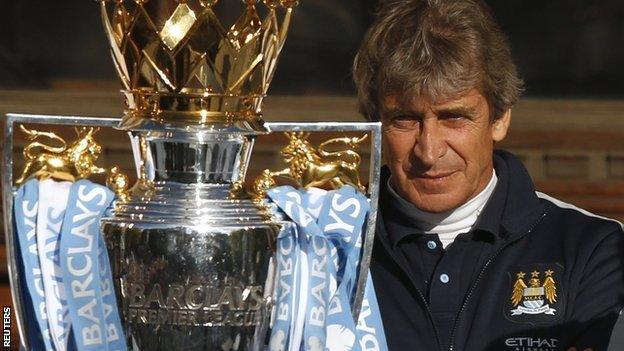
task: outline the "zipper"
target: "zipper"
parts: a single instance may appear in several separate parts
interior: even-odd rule
[[[454,343],[455,333],[457,328],[463,312],[466,308],[473,293],[492,261],[506,248],[518,241],[523,237],[527,235],[532,232],[535,228],[543,219],[546,215],[546,210],[542,215],[525,234],[510,242],[500,248],[494,255],[490,257],[481,270],[474,283],[471,287],[460,309],[454,322],[453,327],[451,331],[449,346],[449,351],[454,351]]]
[[[390,255],[397,265],[403,270],[403,274],[405,274],[412,287],[417,293],[417,294],[425,308],[429,323],[433,330],[436,338],[437,350],[442,351],[442,345],[440,339],[439,332],[433,320],[432,312],[428,303],[424,295],[420,289],[416,285],[407,270],[404,269],[402,264],[392,255]]]
[[[455,332],[459,323],[461,315],[467,306],[468,302],[482,277],[488,267],[491,263],[503,250],[505,248],[516,241],[509,243],[498,250],[493,256],[489,258],[485,265],[483,267],[474,283],[469,291],[467,296],[462,305],[454,322],[453,327],[451,331],[449,346],[449,351],[454,351],[454,344]]]
[[[383,246],[386,251],[392,260],[400,267],[402,272],[407,278],[413,288],[416,292],[422,303],[425,307],[429,323],[433,330],[436,338],[437,350],[442,351],[442,346],[440,340],[439,333],[433,319],[431,310],[424,295],[421,290],[417,287],[412,278],[401,262],[395,256],[393,251],[385,241],[381,240]],[[378,224],[381,223],[383,224],[383,222],[378,222]]]
[[[430,325],[431,325],[434,331],[435,336],[438,347],[437,348],[438,350],[442,350],[442,346],[440,342],[440,340],[439,333],[435,324],[433,321],[432,312],[428,303],[427,302],[425,297],[419,289],[413,284],[412,285],[418,294],[420,298],[426,309]],[[411,283],[411,278],[409,278],[409,279]]]

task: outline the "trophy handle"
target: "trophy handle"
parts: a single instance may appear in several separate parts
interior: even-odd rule
[[[5,240],[7,255],[7,265],[13,305],[15,309],[15,315],[20,337],[20,347],[29,350],[29,344],[27,331],[28,327],[25,315],[23,289],[20,285],[20,273],[17,261],[18,253],[13,223],[13,198],[17,189],[14,185],[13,170],[13,137],[15,124],[21,123],[38,124],[47,124],[89,127],[108,127],[112,128],[118,125],[121,119],[117,118],[41,115],[17,114],[7,114],[3,121],[4,127],[3,159],[2,166],[2,184]]]
[[[285,132],[290,144],[281,149],[281,155],[289,167],[279,171],[272,171],[265,169],[255,181],[253,186],[254,192],[252,197],[257,201],[264,199],[267,191],[276,184],[274,177],[282,177],[288,179],[296,184],[299,188],[326,187],[333,189],[337,189],[347,184],[351,185],[361,192],[366,194],[366,187],[361,184],[359,173],[361,157],[358,151],[360,144],[369,137],[367,133],[360,137],[351,137],[335,138],[324,141],[318,147],[314,147],[308,140],[309,132]],[[343,146],[339,151],[327,151],[326,147],[333,144]]]
[[[370,133],[371,153],[369,165],[369,184],[366,194],[369,200],[370,206],[370,210],[366,226],[366,233],[362,245],[362,251],[358,275],[356,293],[353,306],[353,319],[357,322],[363,301],[370,263],[375,233],[378,206],[380,183],[381,155],[381,143],[382,135],[380,122],[266,122],[265,126],[271,132],[307,133],[310,132],[359,132]],[[354,142],[358,143],[366,141],[362,138]],[[322,143],[322,146],[329,144],[332,140]]]

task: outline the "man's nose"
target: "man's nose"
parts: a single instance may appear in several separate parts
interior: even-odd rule
[[[418,160],[419,160],[423,167],[428,168],[432,167],[437,161],[440,158],[446,153],[446,148],[447,146],[441,129],[438,125],[437,119],[433,118],[429,118],[423,120],[421,129],[416,141],[414,150],[414,154]]]

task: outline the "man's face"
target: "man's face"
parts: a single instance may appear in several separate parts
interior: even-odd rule
[[[494,142],[502,140],[505,136],[510,122],[510,110],[494,122],[490,122],[490,112],[486,98],[477,90],[473,89],[461,97],[440,101],[431,101],[422,97],[416,97],[404,106],[396,96],[390,96],[382,102],[381,116],[384,137],[383,150],[385,160],[392,174],[391,182],[394,189],[404,198],[423,211],[432,212],[443,212],[457,208],[484,189],[491,178],[493,167],[492,155]]]

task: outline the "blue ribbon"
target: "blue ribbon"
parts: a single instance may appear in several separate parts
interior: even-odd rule
[[[357,325],[357,332],[360,349],[366,351],[387,351],[388,349],[384,330],[373,282],[369,271],[365,292],[365,294]]]
[[[271,351],[303,349],[307,351],[325,350],[334,351],[377,350],[386,351],[387,347],[371,280],[367,282],[363,309],[357,326],[353,319],[351,305],[355,295],[358,267],[361,253],[362,231],[369,209],[366,197],[350,186],[345,186],[338,190],[327,192],[317,189],[306,191],[287,186],[272,189],[267,193],[271,199],[296,225],[297,230],[288,235],[298,235],[299,245],[296,249],[300,250],[294,283],[295,295],[302,297],[289,320],[290,324],[289,339],[280,344],[281,348],[271,348]],[[303,341],[292,332],[298,329],[298,321],[305,317],[303,325]],[[275,324],[270,345],[274,345],[277,325],[280,331],[289,327]],[[279,262],[283,257],[278,250],[277,256],[279,269]],[[278,298],[283,295],[278,285]]]
[[[296,226],[283,228],[277,239],[276,265],[277,275],[277,280],[275,296],[276,303],[270,340],[270,351],[284,351],[288,350],[288,345],[292,343],[294,329],[293,324],[296,309],[298,301],[295,289],[296,287],[297,269],[299,265],[299,244],[298,231]],[[269,192],[281,198],[280,193],[283,189],[275,189]]]
[[[37,244],[39,259],[44,285],[47,318],[54,347],[57,351],[73,350],[70,335],[71,321],[69,315],[62,272],[60,266],[60,235],[68,198],[71,182],[55,182],[52,178],[39,181],[37,228]]]
[[[71,185],[69,197],[61,231],[60,258],[60,264],[65,284],[69,311],[72,323],[73,335],[76,344],[80,350],[108,350],[101,289],[99,259],[99,220],[102,213],[109,205],[113,198],[113,193],[105,187],[92,183],[86,180],[81,180]]]
[[[126,342],[122,327],[115,294],[112,275],[110,268],[110,263],[107,249],[102,235],[99,235],[98,246],[99,255],[98,256],[100,285],[106,332],[106,340],[108,345],[108,349],[112,351],[123,351],[127,350]]]
[[[350,186],[345,186],[338,190],[330,192],[325,198],[322,212],[319,218],[319,224],[323,230],[325,235],[332,243],[336,247],[337,260],[339,264],[336,278],[339,284],[346,284],[346,290],[350,296],[355,294],[355,281],[357,277],[357,268],[360,255],[360,251],[356,249],[369,208],[367,200],[363,195]]]
[[[330,192],[326,198],[319,222],[325,233],[335,246],[339,265],[339,269],[336,276],[338,286],[336,293],[331,297],[327,328],[328,340],[327,348],[331,350],[360,350],[356,341],[356,326],[352,316],[352,311],[350,302],[354,293],[357,271],[357,261],[359,257],[359,251],[355,249],[358,239],[361,235],[362,229],[369,207],[366,198],[352,187],[346,186],[336,191]]]
[[[38,350],[42,349],[49,350],[53,349],[51,335],[48,326],[45,304],[43,280],[39,259],[36,238],[36,227],[38,207],[38,194],[39,182],[35,179],[31,179],[18,189],[14,199],[14,222],[21,255],[21,267],[20,271],[24,273],[25,281],[30,302],[27,306],[31,308],[33,312],[35,320],[28,323],[31,329],[38,331],[32,333],[29,341],[31,346],[31,350]]]
[[[301,251],[305,253],[300,261],[300,268],[297,270],[300,284],[298,284],[299,291],[306,291],[306,295],[296,294],[306,298],[298,304],[298,311],[294,326],[291,330],[296,331],[301,329],[298,325],[303,317],[303,343],[306,350],[322,350],[325,343],[326,311],[329,294],[329,288],[330,248],[327,240],[312,215],[303,206],[314,202],[304,190],[298,191],[291,187],[282,187],[269,191],[268,195],[292,220],[298,226],[298,232],[307,234],[299,236]],[[292,349],[298,349],[295,344],[299,343],[300,335],[291,333],[290,345]],[[300,312],[305,309],[305,314]]]

